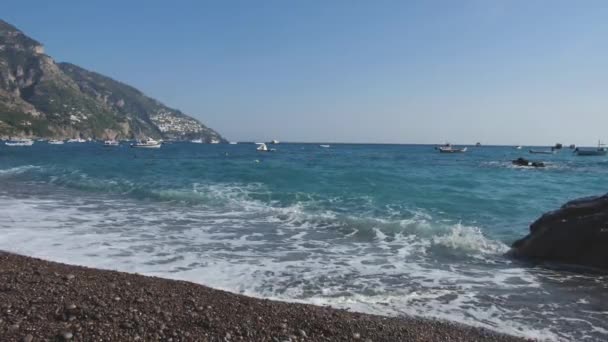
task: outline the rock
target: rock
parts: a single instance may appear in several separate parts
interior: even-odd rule
[[[360,339],[360,337],[361,337],[359,333],[353,333],[353,339]]]
[[[70,304],[65,306],[66,310],[72,311],[76,309],[78,307],[74,304]]]
[[[30,334],[29,334],[25,336],[22,341],[25,342],[32,342],[33,340],[33,336]]]
[[[307,336],[306,332],[303,330],[299,330],[299,332],[300,336],[306,338]]]
[[[597,268],[608,269],[608,194],[603,196],[583,198],[568,202],[556,211],[546,213],[530,225],[530,233],[525,237],[513,243],[512,248],[509,252],[511,256],[586,266]]]
[[[67,341],[72,339],[73,338],[73,334],[70,332],[63,332],[65,333],[61,333],[63,334],[61,335],[63,339]]]
[[[69,281],[70,280],[74,279],[75,277],[75,275],[71,274],[69,274],[65,276],[64,279]]]
[[[512,164],[519,166],[530,167],[545,167],[545,166],[544,162],[538,161],[531,161],[521,157],[517,159],[512,161]]]
[[[19,324],[13,324],[9,326],[9,329],[14,330],[20,329],[18,328],[20,327]]]

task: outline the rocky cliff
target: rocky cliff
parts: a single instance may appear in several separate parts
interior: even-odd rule
[[[12,25],[0,20],[0,137],[16,136],[69,138],[74,137],[107,139],[105,138],[135,138],[148,137],[179,140],[201,138],[207,142],[224,140],[219,134],[188,115],[164,105],[158,101],[146,96],[137,89],[102,75],[68,63],[57,63],[49,56],[45,54],[42,44],[27,36]]]
[[[512,256],[599,268],[608,269],[608,195],[584,198],[568,202],[559,209],[545,214],[531,224],[529,234],[513,244],[510,252]]]

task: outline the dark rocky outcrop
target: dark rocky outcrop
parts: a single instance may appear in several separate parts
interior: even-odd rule
[[[559,209],[545,214],[530,225],[530,233],[525,237],[515,242],[510,252],[512,256],[578,265],[596,268],[608,269],[608,194],[603,196],[583,198],[568,202]]]
[[[538,161],[531,161],[521,157],[517,159],[512,161],[513,164],[518,166],[531,167],[545,167],[545,166],[544,162]]]

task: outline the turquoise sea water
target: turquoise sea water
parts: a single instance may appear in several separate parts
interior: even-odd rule
[[[108,148],[96,143],[53,145],[38,142],[31,147],[0,147],[0,249],[64,262],[188,280],[248,295],[321,304],[386,315],[419,315],[453,320],[518,335],[553,340],[608,340],[608,280],[605,275],[579,273],[516,261],[503,256],[511,243],[527,233],[529,224],[542,214],[578,197],[605,193],[608,188],[608,157],[576,157],[566,149],[555,155],[535,155],[508,147],[471,147],[465,154],[440,154],[428,145],[333,145],[326,149],[314,144],[278,144],[274,153],[256,153],[254,144],[210,145],[183,143],[166,144],[160,150],[139,150],[126,147]],[[548,163],[545,169],[530,169],[512,166],[510,161],[520,156]]]

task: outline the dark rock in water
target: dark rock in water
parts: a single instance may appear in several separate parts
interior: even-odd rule
[[[518,166],[535,167],[545,167],[545,165],[543,162],[537,161],[531,161],[521,157],[517,159],[512,161],[513,164]]]
[[[597,268],[608,269],[608,194],[603,196],[583,198],[568,202],[559,209],[555,211],[547,213],[531,224],[529,235],[513,243],[510,255],[517,257],[522,257],[578,265]]]

